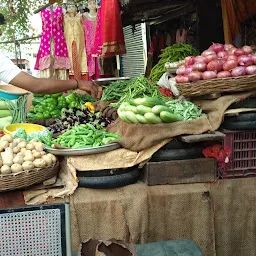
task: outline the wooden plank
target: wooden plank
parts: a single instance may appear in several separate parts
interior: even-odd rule
[[[196,135],[189,135],[181,136],[181,140],[184,142],[189,143],[204,142],[202,141],[218,140],[223,139],[225,136],[225,134],[221,132],[217,131],[213,133],[208,133]]]
[[[200,159],[178,160],[174,161],[156,162],[148,162],[144,167],[142,171],[141,179],[148,185],[155,185],[176,184],[199,183],[207,182],[211,182],[215,180],[216,176],[216,160],[211,158],[198,158]]]

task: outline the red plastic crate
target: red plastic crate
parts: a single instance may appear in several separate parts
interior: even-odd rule
[[[223,142],[225,147],[229,147],[232,151],[231,155],[231,159],[229,159],[229,163],[227,164],[225,170],[221,174],[221,178],[228,178],[249,177],[256,176],[256,130],[250,131],[236,131],[222,130],[226,135]]]

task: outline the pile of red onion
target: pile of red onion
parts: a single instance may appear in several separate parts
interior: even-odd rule
[[[176,72],[177,76],[175,78],[177,83],[183,83],[194,82],[200,80],[207,80],[215,78],[222,78],[235,77],[247,75],[251,75],[256,74],[256,54],[253,54],[253,49],[249,46],[244,46],[241,48],[237,48],[231,44],[224,44],[213,43],[208,49],[202,52],[201,56],[190,56],[185,58],[184,62],[185,64],[179,67]]]

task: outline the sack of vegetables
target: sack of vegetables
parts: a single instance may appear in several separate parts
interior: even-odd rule
[[[11,135],[4,135],[0,140],[0,150],[1,154],[0,163],[0,191],[4,191],[17,189],[24,188],[30,186],[34,184],[40,183],[56,175],[59,169],[59,165],[56,157],[51,154],[47,154],[44,150],[43,143],[39,142],[38,140],[34,139],[27,143],[25,139],[17,138],[14,139]]]

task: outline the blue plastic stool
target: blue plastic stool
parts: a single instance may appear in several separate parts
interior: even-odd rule
[[[203,254],[200,249],[193,241],[189,240],[169,240],[171,241],[166,241],[150,243],[146,244],[135,245],[138,255],[139,256],[203,256]]]

